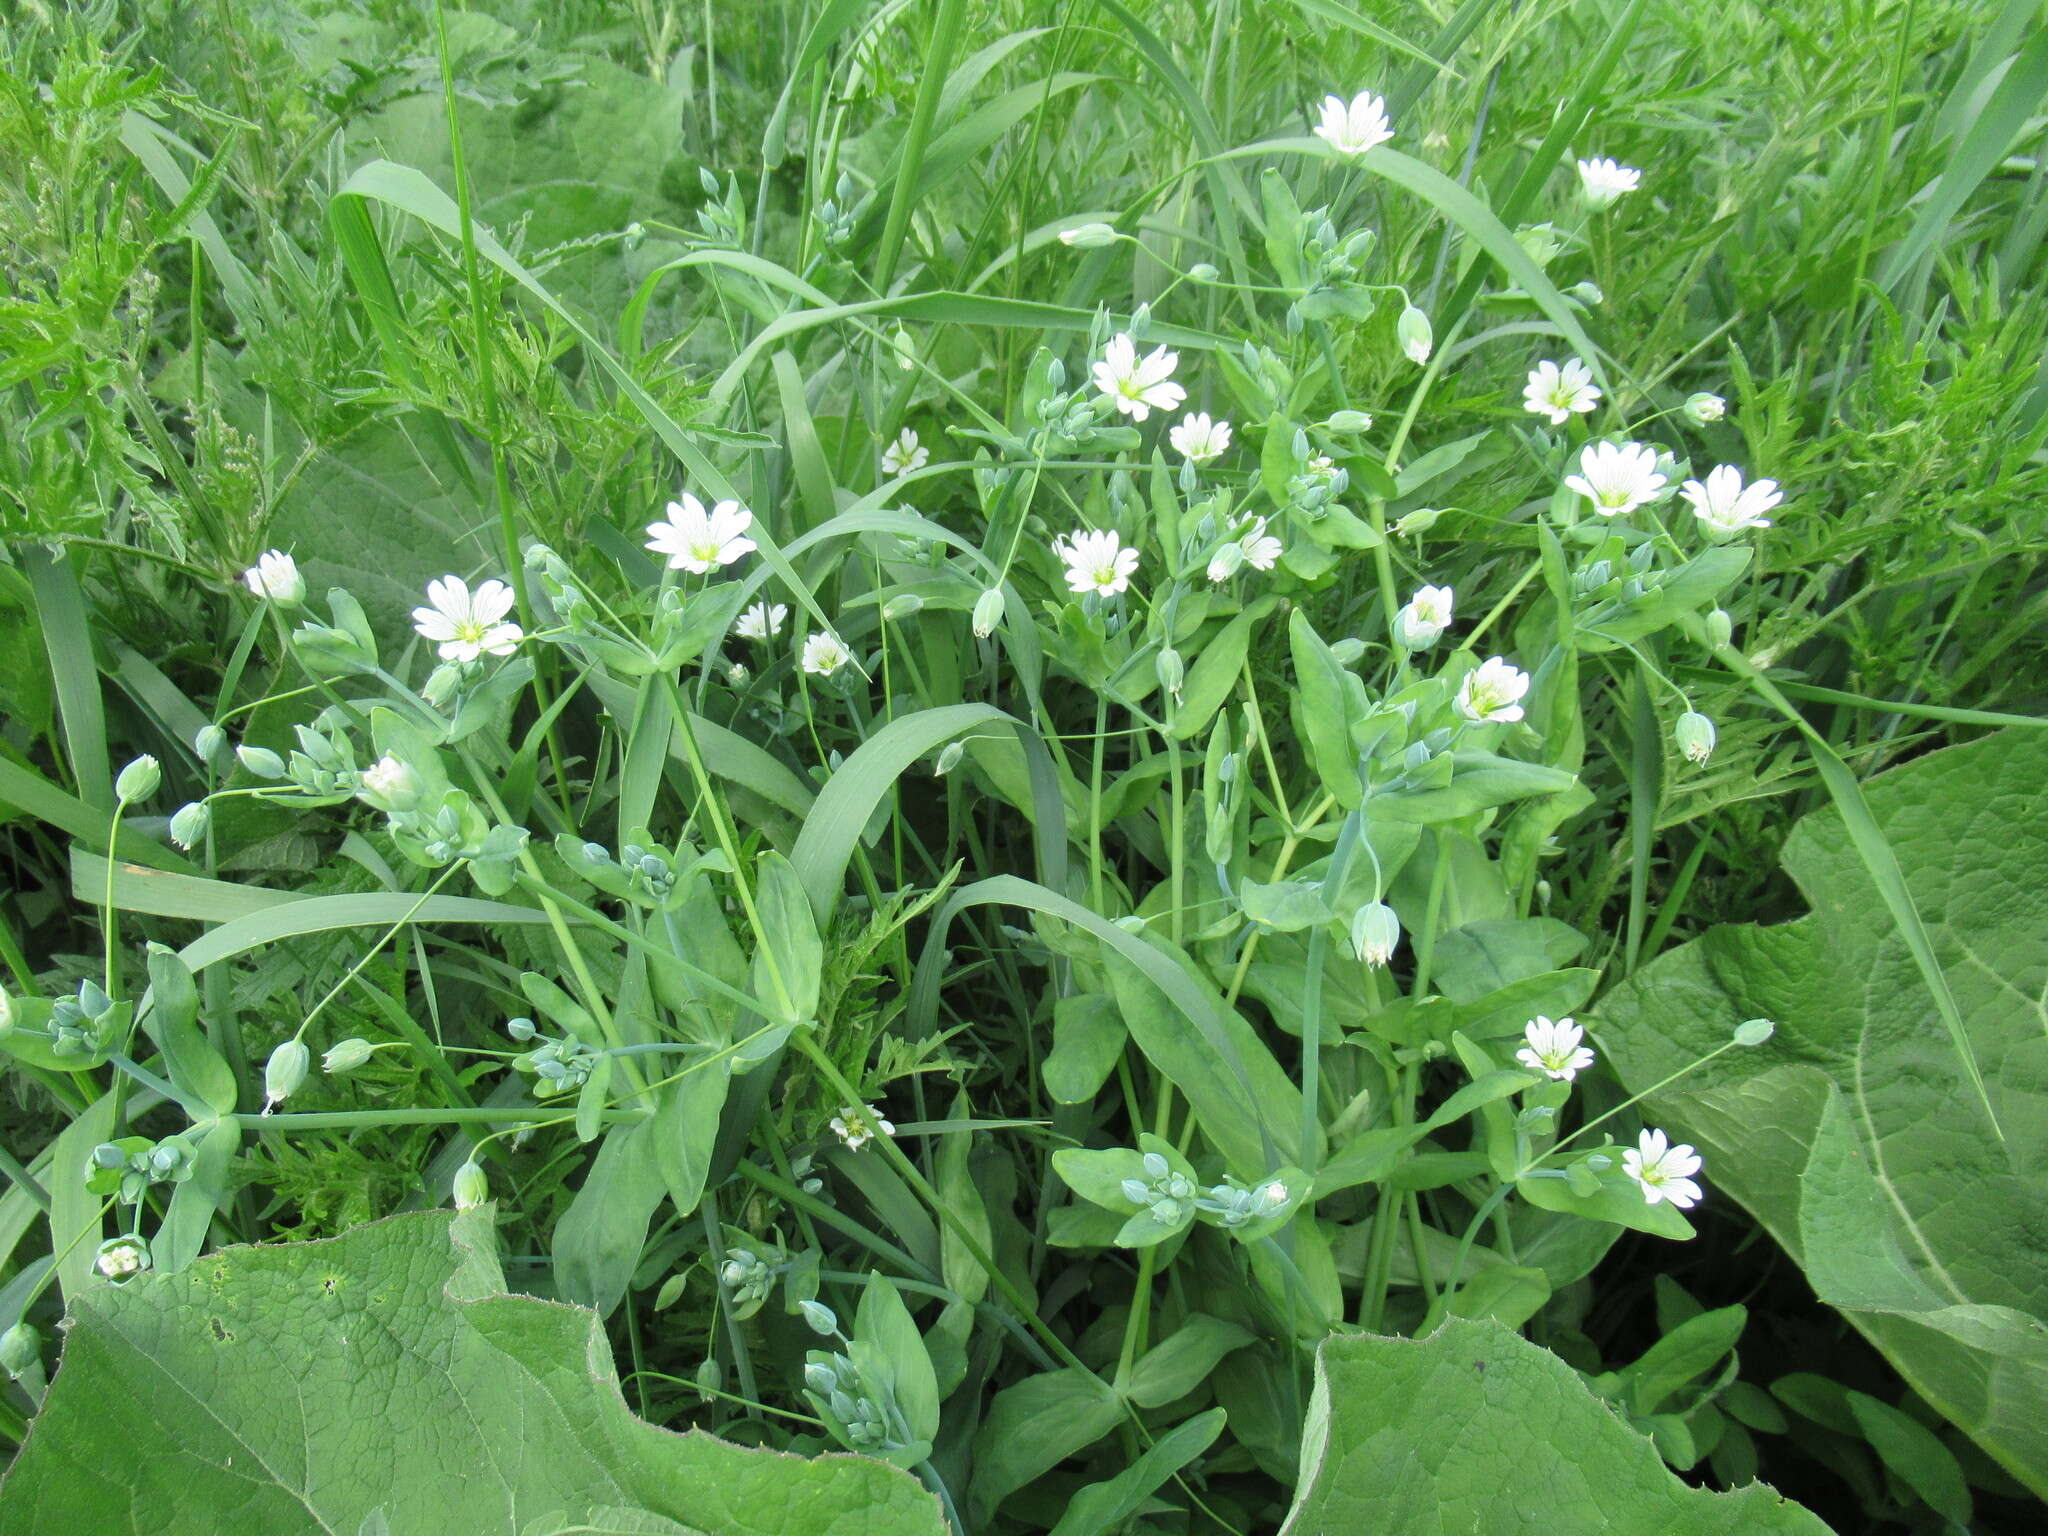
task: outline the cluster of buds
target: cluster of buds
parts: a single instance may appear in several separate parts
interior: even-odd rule
[[[678,874],[666,849],[629,842],[621,847],[618,863],[625,871],[634,887],[656,903],[664,901],[674,890]],[[598,844],[586,844],[586,850],[595,858],[604,853]]]
[[[816,211],[823,241],[828,248],[838,248],[851,239],[866,200],[855,201],[856,187],[850,175],[842,171],[835,185],[833,198],[824,201]]]
[[[507,1032],[515,1041],[525,1042],[540,1039],[541,1045],[514,1058],[511,1064],[513,1070],[535,1078],[532,1092],[541,1097],[555,1096],[579,1089],[588,1078],[601,1053],[573,1037],[554,1038],[540,1035],[531,1018],[519,1017],[508,1022]]]
[[[1290,334],[1300,334],[1309,319],[1322,320],[1340,317],[1363,319],[1371,313],[1375,301],[1373,290],[1359,283],[1360,271],[1376,239],[1369,228],[1340,234],[1325,208],[1305,214],[1299,266],[1303,295],[1289,306],[1285,319]]]
[[[1143,1160],[1144,1178],[1129,1178],[1122,1181],[1121,1192],[1127,1201],[1148,1211],[1155,1221],[1170,1228],[1186,1221],[1198,1205],[1198,1188],[1193,1181],[1173,1168],[1166,1157],[1158,1153],[1146,1153]]]
[[[857,1366],[844,1354],[819,1351],[808,1352],[804,1374],[807,1392],[818,1411],[831,1422],[851,1449],[873,1455],[908,1442],[907,1438],[898,1437],[893,1430],[883,1394],[870,1388]]]
[[[191,1177],[195,1153],[192,1145],[181,1137],[173,1136],[156,1143],[138,1136],[98,1145],[91,1151],[87,1185],[92,1194],[114,1194],[122,1204],[139,1205],[150,1185],[183,1182]]]
[[[1287,508],[1312,520],[1322,518],[1349,486],[1348,471],[1334,464],[1328,455],[1315,452],[1305,431],[1297,427],[1292,444],[1296,470],[1287,483]]]
[[[697,209],[697,222],[704,239],[711,244],[735,248],[742,248],[746,242],[746,226],[745,207],[735,174],[722,187],[714,173],[707,167],[700,167],[700,184],[706,195],[706,201]]]
[[[757,1253],[745,1248],[736,1246],[726,1249],[726,1257],[719,1269],[719,1280],[734,1308],[758,1308],[766,1299],[775,1281],[775,1269]]]
[[[285,766],[285,776],[307,795],[325,797],[341,797],[354,793],[359,777],[353,746],[345,734],[339,712],[330,706],[310,725],[295,726],[298,748],[292,752]]]
[[[1065,366],[1057,357],[1049,360],[1047,380],[1050,392],[1035,408],[1037,423],[1026,436],[1027,451],[1049,454],[1082,451],[1096,444],[1099,439],[1107,441],[1115,430],[1104,426],[1115,410],[1108,397],[1092,391],[1067,391]]]
[[[112,1035],[119,1021],[119,1007],[99,984],[88,978],[81,982],[76,994],[54,1000],[48,1026],[52,1053],[60,1057],[91,1056],[113,1044]]]
[[[1254,1187],[1246,1186],[1234,1178],[1226,1177],[1225,1181],[1208,1189],[1195,1203],[1198,1216],[1228,1230],[1236,1230],[1285,1210],[1291,1197],[1286,1184],[1278,1179],[1269,1179]]]

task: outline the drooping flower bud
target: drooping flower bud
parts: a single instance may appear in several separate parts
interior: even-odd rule
[[[299,1039],[295,1037],[283,1042],[273,1050],[265,1066],[265,1098],[262,1114],[270,1114],[276,1105],[287,1099],[303,1084],[310,1066],[311,1050]]]
[[[194,733],[192,747],[195,754],[202,762],[212,766],[217,765],[227,745],[228,738],[224,729],[217,724],[209,723]]]
[[[211,812],[207,802],[199,801],[183,805],[170,819],[169,833],[173,841],[181,848],[190,850],[204,838],[210,825]]]
[[[1118,237],[1116,231],[1111,225],[1101,222],[1090,222],[1060,230],[1058,239],[1067,246],[1085,249],[1093,249],[1105,247],[1114,243]]]
[[[1716,731],[1713,721],[1705,715],[1689,710],[1680,717],[1676,724],[1674,733],[1677,744],[1685,757],[1696,764],[1704,764],[1712,754],[1716,743]]]
[[[1348,434],[1366,431],[1372,427],[1373,417],[1368,412],[1346,408],[1333,413],[1326,424],[1332,432]]]
[[[36,1329],[24,1322],[18,1321],[0,1335],[0,1368],[5,1370],[10,1379],[18,1379],[33,1368],[41,1366],[41,1339]]]
[[[1180,653],[1171,646],[1163,648],[1156,660],[1155,667],[1156,676],[1162,688],[1178,702],[1181,698],[1185,675],[1185,667]]]
[[[1708,615],[1706,622],[1706,631],[1709,642],[1716,647],[1724,646],[1730,643],[1732,635],[1732,618],[1725,610],[1717,608]]]
[[[838,1321],[835,1313],[830,1307],[813,1299],[806,1299],[800,1303],[800,1310],[805,1322],[815,1334],[828,1337],[838,1332]]]
[[[1392,909],[1383,902],[1374,902],[1361,908],[1353,919],[1351,927],[1352,942],[1358,957],[1366,965],[1377,968],[1388,965],[1400,941],[1401,927],[1398,918]]]
[[[1433,330],[1428,315],[1417,307],[1411,304],[1404,309],[1397,323],[1397,338],[1406,356],[1418,366],[1427,363],[1433,350]]]
[[[1734,1040],[1739,1046],[1750,1047],[1761,1046],[1770,1040],[1775,1033],[1776,1027],[1773,1021],[1761,1018],[1746,1020],[1736,1028]]]
[[[977,638],[987,638],[993,633],[1003,614],[1005,604],[1002,590],[992,587],[984,591],[977,600],[972,613],[972,628]]]
[[[958,741],[947,744],[940,754],[934,766],[934,775],[942,777],[951,772],[961,760],[964,754],[964,744]]]
[[[284,777],[286,770],[284,760],[274,751],[258,746],[241,745],[236,748],[236,758],[243,768],[257,777],[267,779],[278,779]]]
[[[482,1205],[489,1200],[489,1187],[486,1173],[473,1158],[464,1163],[454,1177],[452,1191],[456,1210],[472,1210]]]

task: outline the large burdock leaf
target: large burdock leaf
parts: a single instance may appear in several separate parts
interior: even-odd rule
[[[1819,1518],[1760,1483],[1724,1494],[1687,1486],[1666,1469],[1652,1443],[1596,1398],[1566,1362],[1492,1321],[1452,1318],[1423,1340],[1343,1334],[1322,1343],[1304,1436],[1299,1489],[1281,1536],[1368,1532],[1375,1536],[1446,1536],[1450,1533],[1544,1536],[1566,1531],[1641,1536],[1828,1536]]]
[[[1708,1187],[1745,1204],[1803,1266],[1816,1291],[1872,1340],[1916,1390],[2036,1492],[2048,1496],[2048,1087],[2048,738],[2018,729],[1930,755],[1871,781],[1866,798],[1893,849],[1956,996],[2004,1138],[1993,1128],[1962,1070],[1927,989],[1836,812],[1809,815],[1789,838],[1782,861],[1813,907],[1809,916],[1777,927],[1722,927],[1660,958],[1603,1001],[1599,1038],[1628,1086],[1645,1089],[1725,1041],[1738,1020],[1771,1017],[1778,1034],[1761,1050],[1731,1052],[1653,1099],[1653,1113],[1703,1149]]]
[[[0,1531],[10,1536],[156,1536],[297,1536],[302,1533],[495,1536],[564,1529],[702,1533],[713,1536],[943,1536],[938,1504],[910,1477],[880,1462],[840,1454],[810,1459],[732,1445],[697,1431],[679,1436],[637,1419],[626,1407],[596,1315],[579,1307],[505,1294],[485,1212],[400,1215],[325,1242],[221,1249],[181,1272],[86,1289],[74,1301],[63,1359],[44,1408],[0,1493]]]

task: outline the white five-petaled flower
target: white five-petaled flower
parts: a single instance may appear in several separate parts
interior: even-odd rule
[[[1185,389],[1170,381],[1178,360],[1178,354],[1161,345],[1139,360],[1134,341],[1128,333],[1120,333],[1109,340],[1102,358],[1093,365],[1092,376],[1097,389],[1112,400],[1117,410],[1138,422],[1145,421],[1152,410],[1173,411],[1185,400]]]
[[[786,605],[762,601],[752,604],[742,613],[735,627],[740,638],[762,641],[767,640],[779,634],[788,614]]]
[[[1363,91],[1353,97],[1348,104],[1339,96],[1327,96],[1322,103],[1321,120],[1314,132],[1340,154],[1351,156],[1361,155],[1394,136],[1385,101],[1378,93]]]
[[[1451,587],[1424,585],[1417,590],[1409,602],[1397,612],[1394,625],[1395,637],[1407,650],[1418,650],[1433,644],[1449,628],[1453,618],[1454,592]]]
[[[1172,447],[1190,461],[1202,464],[1229,449],[1232,439],[1231,429],[1227,420],[1213,420],[1205,413],[1189,413],[1169,430],[1168,437]]]
[[[646,548],[667,558],[669,568],[701,575],[734,563],[758,546],[745,536],[753,521],[753,514],[734,500],[721,501],[708,511],[694,495],[684,492],[679,500],[666,505],[667,519],[649,524]]]
[[[509,656],[525,636],[519,624],[504,621],[514,602],[514,591],[496,578],[482,582],[472,594],[461,577],[452,574],[428,583],[427,594],[431,605],[413,610],[416,631],[424,638],[437,644],[441,660],[468,663],[487,653],[496,656]]]
[[[1595,208],[1604,208],[1640,186],[1641,173],[1638,169],[1621,165],[1611,158],[1602,157],[1577,161],[1577,169],[1581,179],[1583,196],[1589,205]]]
[[[1759,479],[1745,488],[1740,470],[1731,465],[1718,465],[1708,475],[1704,483],[1690,479],[1681,486],[1680,495],[1691,504],[1710,536],[1724,539],[1747,529],[1771,527],[1771,521],[1763,515],[1781,503],[1782,495],[1775,479]]]
[[[1054,540],[1053,551],[1065,566],[1065,578],[1071,591],[1077,594],[1117,595],[1126,591],[1139,562],[1139,552],[1134,548],[1123,547],[1117,532],[1080,529]]]
[[[1592,502],[1595,511],[1605,517],[1620,516],[1653,501],[1668,482],[1657,470],[1656,450],[1638,443],[1617,444],[1602,442],[1588,445],[1580,456],[1580,473],[1566,477],[1565,486]]]
[[[1663,1130],[1644,1129],[1640,1134],[1638,1147],[1623,1150],[1623,1171],[1642,1188],[1646,1202],[1652,1206],[1665,1200],[1680,1210],[1688,1209],[1702,1200],[1703,1190],[1691,1176],[1700,1171],[1703,1162],[1690,1144],[1670,1144]]]
[[[830,1129],[850,1150],[857,1151],[878,1135],[894,1137],[896,1128],[872,1105],[848,1105],[830,1120]]]
[[[243,577],[251,592],[260,598],[266,598],[282,606],[293,606],[304,600],[306,588],[293,556],[282,551],[270,550],[261,554],[255,565],[244,571]]]
[[[1456,700],[1457,711],[1471,721],[1485,723],[1512,723],[1522,720],[1524,712],[1519,701],[1526,695],[1530,684],[1529,676],[1499,656],[1486,659],[1463,679]]]
[[[1267,532],[1267,519],[1261,516],[1254,519],[1239,541],[1245,563],[1260,571],[1271,571],[1283,552],[1283,544],[1279,538]]]
[[[1592,382],[1592,371],[1581,359],[1571,358],[1562,367],[1549,360],[1542,361],[1529,373],[1524,393],[1525,410],[1546,416],[1552,426],[1564,424],[1573,413],[1587,413],[1596,408],[1602,393]]]
[[[800,661],[803,672],[828,678],[851,659],[851,654],[837,636],[828,631],[809,634],[802,647]]]
[[[1571,1082],[1578,1072],[1589,1068],[1595,1059],[1592,1050],[1582,1045],[1583,1030],[1569,1017],[1555,1021],[1539,1015],[1525,1026],[1525,1045],[1516,1052],[1516,1059],[1530,1070],[1541,1072],[1553,1080]]]
[[[921,445],[918,433],[906,427],[882,453],[881,468],[887,475],[900,476],[921,469],[929,462],[929,450]]]

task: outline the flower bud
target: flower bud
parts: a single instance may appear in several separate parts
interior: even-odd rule
[[[1776,1026],[1772,1020],[1757,1018],[1745,1021],[1737,1027],[1734,1035],[1735,1043],[1745,1047],[1761,1046],[1773,1037]]]
[[[1716,608],[1708,616],[1706,622],[1706,634],[1711,645],[1718,647],[1729,644],[1732,636],[1732,618],[1725,610]]]
[[[1427,364],[1433,350],[1433,330],[1427,314],[1411,303],[1404,310],[1397,322],[1397,338],[1406,356],[1417,365]]]
[[[1244,551],[1241,543],[1234,541],[1223,545],[1210,560],[1206,574],[1210,583],[1219,584],[1229,581],[1244,564]]]
[[[1361,908],[1353,919],[1351,927],[1352,943],[1359,959],[1369,967],[1382,967],[1388,965],[1401,937],[1400,923],[1394,911],[1383,902],[1374,902]]]
[[[464,1163],[454,1177],[452,1190],[455,1207],[458,1211],[475,1209],[489,1200],[489,1190],[487,1174],[473,1158]]]
[[[278,779],[284,777],[286,770],[284,760],[275,752],[264,747],[243,745],[236,748],[235,755],[242,767],[256,777],[267,779]]]
[[[262,1113],[267,1114],[298,1090],[306,1078],[310,1064],[311,1049],[296,1037],[280,1043],[272,1052],[265,1066],[265,1098]]]
[[[418,797],[419,785],[417,774],[407,764],[387,754],[361,773],[360,782],[363,795],[378,809],[388,811],[409,808]]]
[[[1364,641],[1354,636],[1345,636],[1331,643],[1329,647],[1331,656],[1340,666],[1349,667],[1355,664],[1364,656],[1366,648]]]
[[[1189,268],[1188,275],[1191,280],[1201,283],[1212,283],[1220,277],[1220,270],[1211,263],[1199,262]]]
[[[534,1039],[537,1034],[537,1027],[531,1018],[521,1016],[509,1020],[506,1027],[508,1035],[513,1039],[522,1043]]]
[[[1677,744],[1685,757],[1696,764],[1704,764],[1712,754],[1716,743],[1716,732],[1712,719],[1690,709],[1679,718],[1674,733]]]
[[[924,605],[924,599],[916,593],[901,593],[893,598],[881,608],[883,620],[894,622],[913,616],[920,611]]]
[[[1333,413],[1326,424],[1330,431],[1341,433],[1355,433],[1370,430],[1374,419],[1370,413],[1358,410],[1346,409]]]
[[[813,1299],[806,1299],[800,1303],[800,1310],[804,1320],[814,1333],[828,1337],[838,1333],[838,1321],[836,1315],[830,1307]]]
[[[329,1075],[344,1075],[359,1068],[369,1061],[374,1053],[374,1047],[367,1041],[359,1037],[351,1037],[338,1042],[322,1055],[322,1071]]]
[[[1185,667],[1180,653],[1170,646],[1163,649],[1156,660],[1155,670],[1160,686],[1178,702],[1181,696],[1185,675]]]
[[[1686,400],[1682,409],[1685,416],[1697,425],[1705,425],[1722,420],[1726,414],[1726,402],[1722,397],[1708,392],[1700,392],[1692,395]]]
[[[1438,521],[1442,514],[1439,509],[1423,508],[1406,513],[1394,523],[1392,530],[1397,536],[1409,536],[1427,531]]]
[[[216,766],[227,745],[227,734],[221,726],[209,722],[194,733],[192,747],[195,754],[202,762],[210,766]]]
[[[998,588],[989,588],[984,591],[977,600],[972,613],[972,628],[977,638],[988,638],[994,631],[1003,613],[1005,603],[1002,591]]]
[[[1058,238],[1067,246],[1085,249],[1101,248],[1113,244],[1118,238],[1116,230],[1110,224],[1099,222],[1090,222],[1060,230]]]
[[[16,1379],[41,1364],[41,1343],[38,1331],[24,1322],[18,1321],[0,1336],[0,1368],[5,1370],[10,1379]]]
[[[957,766],[964,754],[964,744],[958,741],[950,742],[941,752],[934,767],[934,775],[944,777]]]
[[[115,788],[118,799],[126,805],[148,799],[161,783],[161,770],[157,758],[146,753],[129,762],[121,771],[116,780]]]
[[[211,812],[208,803],[202,801],[185,804],[171,817],[169,827],[170,838],[181,848],[190,850],[205,837],[210,824]]]

